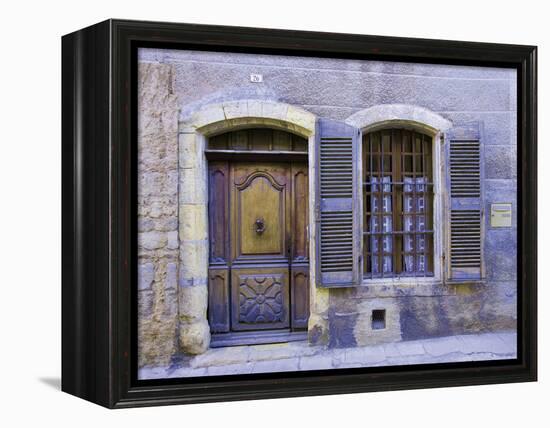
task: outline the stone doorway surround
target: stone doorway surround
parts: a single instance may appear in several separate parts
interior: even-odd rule
[[[208,226],[208,190],[207,161],[204,153],[208,137],[225,132],[252,127],[266,127],[294,133],[308,139],[309,163],[309,186],[310,298],[310,315],[308,328],[310,342],[316,344],[326,343],[328,332],[327,316],[329,299],[328,290],[315,288],[315,237],[314,218],[315,194],[315,170],[314,153],[316,116],[306,110],[284,103],[255,99],[247,99],[205,105],[190,115],[180,118],[178,136],[179,163],[178,170],[179,265],[178,286],[179,322],[179,343],[182,350],[189,354],[202,354],[210,347],[210,330],[207,318],[208,300],[208,261],[209,253]]]

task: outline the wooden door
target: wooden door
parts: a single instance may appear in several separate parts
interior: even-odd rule
[[[307,164],[267,162],[210,162],[210,202],[209,206],[210,240],[209,318],[213,337],[212,346],[219,346],[250,343],[264,343],[303,339],[309,313],[308,246],[307,238],[308,194]]]

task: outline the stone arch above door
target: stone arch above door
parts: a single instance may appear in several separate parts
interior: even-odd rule
[[[363,131],[372,131],[384,127],[397,127],[401,125],[413,126],[421,131],[427,132],[433,135],[439,132],[444,132],[452,127],[452,122],[446,119],[442,116],[428,109],[419,106],[404,104],[383,104],[364,109],[357,112],[348,117],[345,122]]]
[[[308,139],[309,164],[310,224],[314,224],[314,201],[315,172],[314,151],[316,122],[317,118],[314,114],[298,107],[279,102],[253,99],[229,101],[203,106],[191,114],[180,117],[178,141],[179,159],[178,173],[179,265],[179,344],[183,351],[192,354],[199,354],[209,349],[210,339],[210,330],[207,319],[208,297],[207,291],[208,283],[208,172],[205,150],[207,138],[228,131],[254,127],[264,127],[278,129],[297,134]],[[309,330],[326,330],[326,313],[328,309],[328,291],[315,289],[315,254],[311,249],[315,247],[315,227],[310,227],[310,278],[311,284]]]
[[[180,132],[197,132],[206,137],[220,133],[242,128],[263,126],[292,132],[307,138],[315,133],[315,126],[316,116],[312,113],[298,107],[284,103],[257,99],[252,100],[238,100],[206,105],[190,115],[185,117],[180,117]]]

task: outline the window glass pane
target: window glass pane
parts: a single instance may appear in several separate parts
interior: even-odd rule
[[[371,175],[370,180],[371,186],[370,204],[372,211],[370,217],[370,221],[371,241],[370,239],[372,272],[375,274],[392,272],[393,268],[392,245],[391,233],[393,224],[391,214],[392,210],[391,177],[387,176],[381,178]]]
[[[412,156],[410,155],[403,155],[403,165],[402,167],[403,173],[412,173],[413,171],[413,165]]]
[[[431,138],[427,136],[407,130],[394,129],[371,133],[364,136],[363,151],[365,230],[364,246],[365,250],[364,265],[365,276],[373,278],[400,276],[433,276],[433,223],[432,218],[433,208],[432,155]]]
[[[392,158],[388,155],[389,156],[384,155],[386,156],[383,156],[383,172],[391,173],[392,168],[391,167]]]

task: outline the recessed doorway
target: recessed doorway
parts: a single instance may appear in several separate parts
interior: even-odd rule
[[[206,152],[209,162],[209,237],[210,241],[208,317],[212,334],[211,347],[306,340],[309,311],[309,248],[307,228],[308,220],[308,185],[307,140],[287,132],[264,128],[234,131],[210,138]]]

